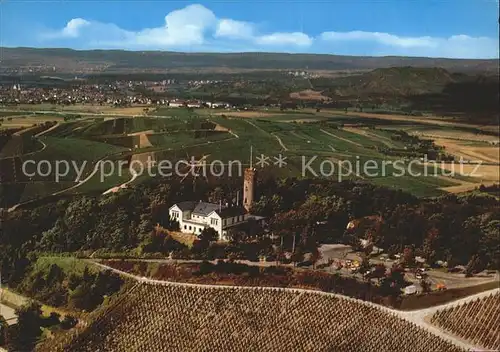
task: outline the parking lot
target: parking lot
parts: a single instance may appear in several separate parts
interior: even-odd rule
[[[497,280],[499,280],[499,274],[493,272],[487,273],[485,272],[468,278],[462,273],[454,273],[448,272],[446,268],[441,268],[435,269],[427,268],[424,272],[420,271],[415,272],[413,269],[408,268],[405,275],[407,281],[412,283],[417,287],[417,291],[422,291],[420,284],[421,279],[424,278],[430,283],[432,290],[436,290],[441,287],[447,289],[458,288],[477,285]],[[358,252],[353,252],[350,246],[339,244],[334,244],[330,245],[323,245],[320,249],[322,256],[322,263],[333,262],[333,264],[322,269],[331,273],[338,273],[343,276],[355,277],[359,279],[363,279],[363,275],[354,269],[362,260],[362,253]],[[386,258],[382,255],[370,257],[370,265],[385,264],[386,270],[390,270],[397,260]]]

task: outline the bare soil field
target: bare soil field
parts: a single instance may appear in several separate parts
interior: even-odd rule
[[[360,112],[349,112],[345,113],[344,111],[337,110],[339,111],[330,111],[338,116],[340,115],[356,117],[362,117],[386,120],[393,121],[410,121],[420,123],[430,124],[443,126],[462,127],[472,127],[477,128],[481,130],[488,131],[498,131],[498,126],[486,125],[481,125],[462,123],[450,121],[443,118],[433,116],[419,117],[404,115],[383,114]]]
[[[477,189],[482,185],[487,186],[491,186],[499,182],[487,181],[489,182],[477,183],[465,183],[462,185],[453,186],[445,187],[440,188],[440,189],[449,193],[453,193],[457,194],[459,193],[463,193],[476,190]]]
[[[139,147],[142,148],[153,147],[153,145],[150,141],[147,134],[143,133],[139,135]]]
[[[237,117],[249,118],[270,117],[274,115],[276,115],[276,113],[271,113],[263,111],[233,111],[229,112],[224,112],[216,113],[215,115],[223,116],[222,115]]]
[[[216,131],[224,131],[226,132],[230,130],[228,128],[223,126],[219,124],[216,124],[215,128],[213,129]]]
[[[144,114],[144,111],[145,107],[129,107],[127,108],[113,108],[106,110],[106,112],[111,113],[115,113],[119,115],[124,115],[129,116],[140,115]]]
[[[129,136],[135,136],[145,134],[153,134],[155,133],[154,130],[144,130],[146,131],[142,131],[126,134]]]
[[[500,183],[500,171],[498,165],[479,165],[465,164],[461,165],[455,164],[445,164],[441,167],[448,172],[453,171],[458,174],[471,177],[477,179],[478,182],[473,182],[463,181],[444,176],[438,176],[458,184],[456,185],[439,188],[442,190],[451,193],[461,193],[474,190],[478,188],[482,185],[489,186]]]
[[[64,119],[59,116],[35,116],[30,115],[26,116],[12,116],[10,121],[7,117],[3,117],[3,121],[1,121],[1,129],[13,128],[26,127],[31,127],[36,124],[40,124],[49,121],[61,121]]]
[[[500,174],[498,165],[491,165],[469,164],[460,164],[456,163],[454,164],[443,164],[441,167],[449,172],[453,171],[453,172],[457,174],[461,174],[465,176],[471,177],[478,180],[478,182],[485,181],[494,181],[499,182],[499,176]]]
[[[500,137],[491,135],[477,134],[470,132],[455,130],[442,130],[438,129],[434,130],[430,129],[431,130],[417,131],[413,131],[409,130],[408,132],[415,135],[425,137],[445,139],[451,139],[459,141],[467,141],[482,142],[491,143],[495,142],[498,143]]]
[[[447,139],[435,139],[434,142],[436,145],[443,146],[446,152],[455,156],[460,157],[466,160],[481,161],[485,162],[500,163],[500,151],[498,146],[493,146],[489,147],[465,145],[460,141]]]
[[[317,122],[325,120],[321,118],[315,119],[307,118],[309,119],[299,119],[287,120],[283,120],[280,122],[291,123],[310,123]]]
[[[330,98],[322,95],[322,92],[309,89],[301,91],[290,93],[290,98],[294,99],[316,101],[326,101],[330,100]]]

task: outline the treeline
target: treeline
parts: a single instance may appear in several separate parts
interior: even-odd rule
[[[153,279],[201,284],[218,284],[223,283],[238,286],[280,287],[287,288],[299,287],[346,295],[355,298],[387,305],[397,306],[401,301],[399,297],[401,288],[408,284],[404,278],[404,270],[398,267],[381,276],[379,285],[373,284],[369,281],[361,281],[354,278],[342,276],[338,273],[330,273],[314,270],[295,270],[291,267],[279,266],[273,266],[259,267],[236,262],[219,260],[214,263],[204,261],[198,264],[177,264],[155,263],[109,260],[102,263],[119,270],[143,277],[149,277]]]
[[[73,310],[90,312],[103,303],[104,297],[109,296],[119,291],[124,281],[117,275],[109,271],[105,271],[91,272],[87,266],[82,273],[74,272],[65,272],[61,267],[56,264],[52,264],[49,266],[41,269],[37,267],[28,274],[17,288],[21,292],[34,299],[55,307],[65,307]]]
[[[15,310],[18,320],[16,324],[9,326],[0,314],[0,347],[4,347],[11,351],[32,351],[37,343],[43,338],[43,329],[48,330],[52,332],[64,330],[68,330],[74,327],[79,322],[76,318],[70,315],[66,315],[63,317],[59,314],[55,312],[51,312],[49,316],[42,315],[41,304],[32,302]]]

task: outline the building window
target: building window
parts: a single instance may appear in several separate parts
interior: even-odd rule
[[[180,218],[179,217],[179,212],[177,211],[173,211],[172,213],[172,217],[176,219]]]
[[[201,233],[202,232],[202,228],[199,228],[199,232]]]
[[[192,228],[193,227],[189,226],[189,230],[192,230]]]
[[[187,229],[187,225],[184,225],[184,229]]]
[[[226,226],[227,222],[227,221],[225,218],[223,221],[223,226]]]
[[[218,219],[211,218],[211,225],[218,225]]]

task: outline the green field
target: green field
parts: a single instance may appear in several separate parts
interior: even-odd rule
[[[41,198],[75,185],[80,173],[80,180],[84,180],[94,169],[97,161],[105,157],[123,152],[126,149],[102,143],[87,140],[79,139],[48,137],[40,137],[41,141],[46,144],[46,149],[24,156],[13,158],[1,159],[3,183],[0,188],[0,201],[11,204]],[[56,178],[57,169],[60,176]]]
[[[90,175],[98,159],[109,159],[116,167],[120,160],[133,153],[151,153],[157,161],[166,159],[174,163],[179,159],[206,156],[207,162],[219,160],[226,164],[230,162],[241,163],[243,168],[249,166],[251,149],[253,154],[252,165],[259,167],[256,163],[261,155],[268,157],[266,171],[279,177],[294,176],[316,176],[309,171],[304,172],[304,163],[312,160],[308,165],[321,177],[340,179],[355,178],[383,186],[401,189],[423,197],[440,195],[440,188],[457,184],[442,178],[433,177],[393,176],[394,166],[382,163],[398,160],[382,153],[386,148],[405,148],[404,142],[392,139],[394,131],[409,128],[407,124],[380,120],[337,115],[326,112],[276,111],[274,115],[256,118],[244,118],[221,116],[216,109],[212,115],[209,109],[196,111],[180,108],[160,108],[150,112],[150,116],[126,117],[89,117],[62,122],[38,140],[47,144],[46,148],[29,156],[33,161],[49,160],[52,164],[57,160],[68,160],[80,165],[86,162],[81,179]],[[8,182],[0,188],[0,201],[11,204],[45,196],[75,185],[76,173],[72,170],[57,182],[49,178],[13,178],[14,174],[19,175],[24,157],[12,161],[0,160],[2,169],[6,171]],[[131,174],[126,166],[121,175],[108,176],[102,183],[98,173],[76,188],[70,190],[67,194],[98,194],[130,180]],[[344,129],[342,125],[347,122],[356,123],[360,122],[381,123],[376,127],[353,130]],[[373,162],[377,165],[367,175],[362,168],[360,175],[346,174],[350,167],[356,172],[356,163],[363,165],[367,162]],[[445,127],[418,125],[412,125],[413,130],[439,129]],[[279,154],[286,158],[286,165],[279,167],[274,163]],[[423,165],[415,168],[423,170]],[[27,172],[34,171],[28,167]]]

